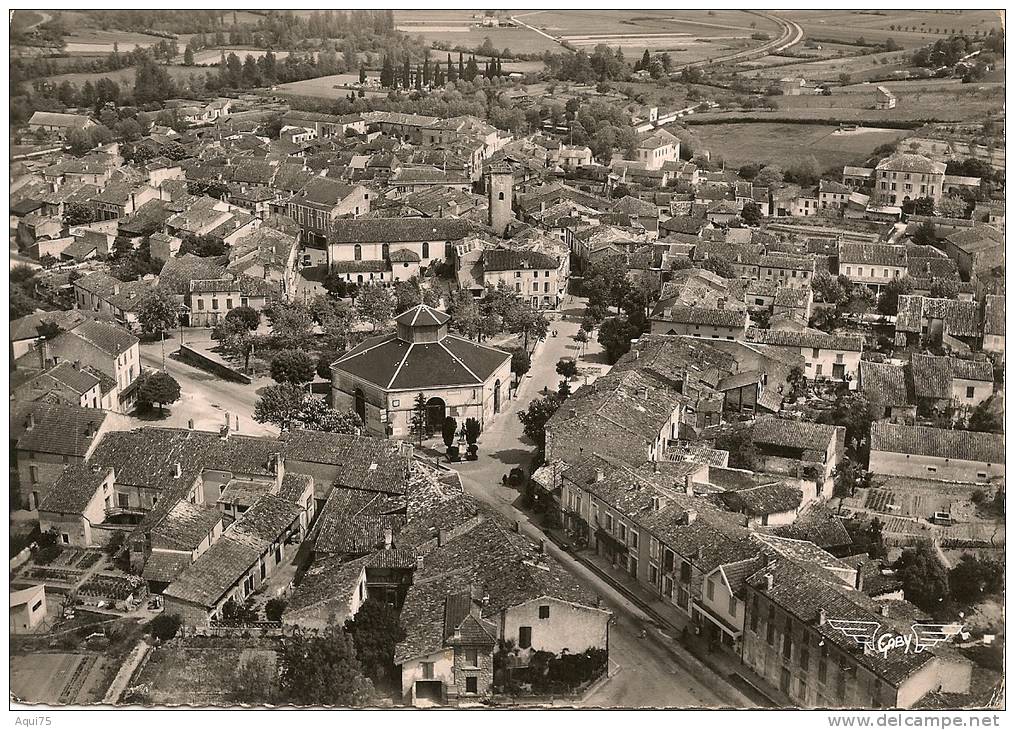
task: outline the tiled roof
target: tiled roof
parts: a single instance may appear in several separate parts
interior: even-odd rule
[[[984,308],[983,331],[984,335],[997,335],[1004,336],[1006,331],[1005,322],[1005,314],[1006,304],[1004,296],[992,295],[986,295]]]
[[[202,541],[208,538],[216,524],[222,521],[222,514],[217,508],[200,506],[185,500],[178,501],[161,521],[151,531],[151,539],[152,547],[158,549],[192,551],[197,549]]]
[[[824,453],[835,436],[836,426],[793,420],[771,416],[757,418],[753,425],[752,440],[756,443],[786,447]]]
[[[55,324],[63,330],[70,330],[90,317],[84,311],[75,309],[66,311],[58,310],[33,313],[20,318],[10,321],[9,337],[12,342],[21,340],[36,339],[40,337],[39,328],[44,324]]]
[[[335,488],[331,492],[318,518],[318,532],[315,548],[320,553],[343,555],[356,555],[373,551],[383,546],[387,529],[396,534],[405,522],[404,500],[400,497],[378,492],[367,492],[350,489]]]
[[[420,304],[415,307],[400,314],[395,319],[396,323],[411,326],[424,326],[428,327],[446,324],[450,319],[449,315],[439,310],[424,304]]]
[[[422,343],[410,343],[393,334],[368,340],[344,355],[332,365],[333,369],[343,370],[388,390],[408,390],[427,387],[480,385],[510,358],[510,354],[449,334],[438,342]]]
[[[287,622],[298,622],[300,614],[311,611],[324,611],[328,614],[335,614],[337,625],[342,625],[347,616],[352,597],[370,556],[365,556],[346,562],[339,557],[317,561],[305,575],[293,593],[286,608],[283,620]]]
[[[39,507],[39,511],[69,514],[79,514],[84,511],[110,473],[111,469],[95,467],[85,463],[68,465],[49,489]]]
[[[668,321],[680,323],[735,328],[744,328],[748,321],[748,315],[745,309],[716,308],[704,306],[692,306],[676,304],[665,309],[661,316],[654,313],[653,316],[663,321]]]
[[[948,235],[946,241],[966,253],[972,254],[982,250],[1004,245],[1004,236],[998,228],[988,225],[977,225],[971,230],[954,232]]]
[[[484,250],[482,254],[482,264],[485,271],[509,271],[522,269],[549,270],[556,270],[558,263],[553,257],[536,251],[496,248]]]
[[[871,399],[882,404],[887,407],[905,406],[915,402],[906,375],[905,368],[901,366],[864,360],[860,361],[860,382],[863,392]]]
[[[881,626],[892,621],[880,615],[875,605],[866,595],[851,588],[819,568],[809,568],[789,558],[777,558],[747,579],[749,584],[762,592],[767,598],[800,621],[806,623],[826,641],[832,643],[842,652],[874,674],[896,687],[934,658],[932,652],[926,651],[918,654],[900,651],[890,652],[885,656],[875,652],[867,654],[857,642],[833,626],[832,621],[848,621],[871,622]],[[822,609],[828,618],[823,625],[817,620]],[[904,634],[911,630],[911,626],[899,626],[897,633]],[[765,589],[766,576],[772,576],[772,589]]]
[[[899,153],[883,159],[876,166],[876,170],[888,170],[900,172],[912,172],[928,174],[944,174],[946,166],[944,163],[934,161],[922,155],[909,153]]]
[[[64,360],[45,373],[75,393],[84,394],[99,384],[99,379],[87,371],[75,367],[73,363]]]
[[[958,337],[975,337],[980,335],[980,325],[978,312],[975,302],[925,297],[917,295],[900,295],[896,325],[896,332],[921,333],[924,319],[942,319],[947,334]]]
[[[1004,463],[1004,436],[999,434],[903,425],[886,422],[877,422],[872,425],[871,438],[871,450],[895,453],[993,463]]]
[[[906,246],[896,245],[850,242],[843,241],[839,243],[839,256],[840,264],[848,263],[853,264],[869,264],[883,266],[907,266],[908,257]]]
[[[555,458],[568,458],[584,451],[605,451],[612,447],[621,458],[638,465],[647,459],[649,447],[655,443],[660,433],[686,399],[668,386],[661,387],[656,379],[634,369],[609,374],[588,385],[580,387],[550,419],[547,425],[547,443]]]
[[[10,425],[11,439],[17,441],[18,450],[79,457],[86,456],[97,436],[97,432],[102,426],[107,414],[101,410],[43,403],[34,403],[12,411]],[[34,419],[34,426],[28,427],[29,415]]]
[[[862,351],[863,341],[861,337],[853,336],[832,335],[814,331],[803,331],[765,330],[750,326],[747,331],[746,338],[748,342],[777,346],[826,349],[857,352]]]
[[[192,564],[192,555],[188,552],[165,551],[159,550],[151,553],[145,562],[142,577],[147,581],[171,583],[185,570]]]
[[[349,243],[445,241],[462,239],[474,232],[475,226],[468,221],[448,218],[380,218],[376,219],[340,219],[328,233],[329,243]]]
[[[726,492],[720,495],[722,502],[732,511],[744,513],[751,516],[762,516],[797,510],[801,504],[803,496],[802,491],[790,485],[780,482],[767,485],[760,485],[741,490]]]
[[[400,444],[386,439],[297,429],[282,434],[278,440],[285,458],[311,463],[341,467],[335,486],[397,494],[404,492],[409,468],[409,457],[407,453],[400,453]]]
[[[63,337],[69,334],[79,337],[106,353],[116,356],[120,355],[139,343],[139,339],[125,329],[117,325],[93,320],[89,320],[78,325],[72,332],[59,337]]]
[[[175,294],[184,294],[188,292],[191,281],[197,279],[217,279],[222,277],[225,272],[225,266],[219,258],[205,258],[190,254],[178,257],[173,257],[166,261],[159,275],[159,286]]]

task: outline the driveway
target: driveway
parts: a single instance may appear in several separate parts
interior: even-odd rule
[[[537,345],[530,371],[516,394],[482,435],[478,461],[456,464],[466,491],[512,521],[518,521],[523,532],[545,543],[547,552],[603,598],[604,603],[616,616],[610,630],[610,670],[612,677],[585,699],[585,706],[620,707],[664,706],[673,707],[718,707],[728,704],[711,688],[725,681],[718,675],[695,677],[680,663],[686,653],[670,639],[659,634],[648,617],[608,584],[550,541],[520,508],[520,490],[502,486],[501,477],[516,466],[528,471],[535,446],[524,437],[517,413],[538,397],[544,386],[555,390],[560,380],[555,368],[560,357],[577,357],[577,344],[571,339],[578,330],[584,309],[583,300],[572,299],[563,313],[565,317],[550,324],[559,334]],[[589,371],[589,380],[608,370],[597,342],[591,341],[579,363],[580,369]]]

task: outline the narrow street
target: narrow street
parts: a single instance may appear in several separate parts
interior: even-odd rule
[[[664,707],[724,706],[729,703],[712,688],[726,681],[718,675],[696,676],[687,670],[686,652],[674,641],[660,633],[641,610],[569,554],[558,548],[519,507],[521,491],[502,485],[501,478],[516,466],[528,471],[534,447],[524,436],[517,414],[537,397],[544,386],[556,390],[560,379],[554,367],[561,357],[577,355],[576,344],[572,338],[579,330],[584,301],[571,298],[564,313],[566,318],[553,321],[550,327],[558,331],[557,338],[549,337],[536,348],[530,371],[515,396],[481,436],[479,461],[456,464],[466,491],[509,519],[520,523],[522,531],[535,539],[545,541],[547,552],[603,598],[605,605],[616,614],[610,632],[610,679],[584,700],[585,706]],[[593,339],[579,363],[579,369],[607,370],[600,346]]]

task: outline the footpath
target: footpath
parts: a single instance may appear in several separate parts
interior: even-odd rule
[[[625,572],[618,570],[603,558],[588,550],[575,550],[561,530],[544,530],[547,536],[576,560],[612,587],[651,618],[664,635],[685,651],[677,654],[678,658],[685,658],[688,670],[694,671],[702,665],[728,680],[737,691],[761,707],[790,707],[790,700],[769,688],[763,679],[736,656],[720,648],[712,648],[704,637],[696,635],[693,622],[674,605],[662,600]]]

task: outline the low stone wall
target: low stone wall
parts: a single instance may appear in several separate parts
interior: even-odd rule
[[[225,379],[251,385],[253,379],[237,370],[228,362],[213,352],[192,346],[183,344],[178,351],[178,355],[181,360]]]

